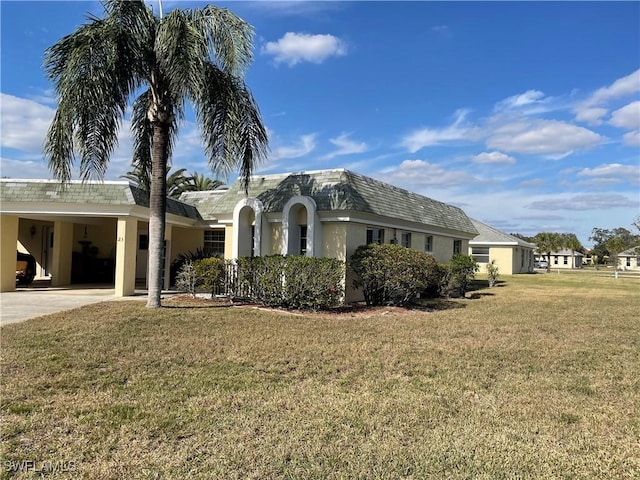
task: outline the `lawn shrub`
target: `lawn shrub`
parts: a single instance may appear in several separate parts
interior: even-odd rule
[[[188,293],[195,298],[197,290],[198,281],[194,264],[192,260],[185,259],[181,264],[175,278],[175,286],[177,290]]]
[[[308,309],[315,310],[333,307],[341,302],[344,294],[342,282],[344,271],[344,263],[337,259],[295,256],[272,255],[252,258],[246,257],[238,259],[238,272],[239,282],[249,294],[252,299],[265,305],[298,309]]]
[[[405,305],[420,293],[434,289],[438,285],[439,272],[437,263],[432,255],[398,245],[388,244],[370,244],[358,247],[350,259],[350,266],[357,276],[354,282],[354,288],[362,288],[367,305]]]
[[[470,283],[474,278],[479,269],[477,262],[471,256],[462,254],[454,254],[449,264],[444,264],[440,265],[440,283],[439,290],[441,295],[447,297],[465,297],[467,291]]]
[[[208,258],[212,255],[205,253],[204,249],[199,248],[194,251],[190,251],[183,253],[178,254],[171,264],[170,269],[170,281],[171,285],[178,286],[178,275],[182,268],[185,263],[190,261],[192,263],[200,259]]]
[[[222,281],[224,276],[226,264],[223,259],[216,257],[210,257],[196,260],[193,264],[197,281],[197,286],[210,293],[213,298]]]
[[[499,271],[498,267],[495,262],[495,259],[492,259],[486,266],[487,273],[488,277],[489,286],[490,288],[494,287],[496,283],[499,276]]]

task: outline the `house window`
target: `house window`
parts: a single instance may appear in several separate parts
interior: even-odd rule
[[[453,253],[456,254],[460,254],[462,251],[462,241],[460,240],[454,240],[453,243]]]
[[[556,256],[558,255],[554,256],[554,262],[553,260],[554,265],[558,265],[558,256]]]
[[[301,225],[299,226],[300,230],[300,244],[299,253],[301,256],[305,256],[307,252],[307,225]]]
[[[627,267],[631,267],[631,257],[626,257],[626,265]]]
[[[369,244],[375,243],[379,244],[383,244],[384,242],[384,229],[367,229],[367,234],[366,243]]]
[[[487,247],[472,247],[472,256],[476,262],[481,263],[489,263],[489,248]]]
[[[563,256],[563,261],[564,265],[568,265],[568,256]]]
[[[425,237],[425,252],[432,252],[433,250],[433,236],[429,235]]]
[[[411,233],[405,232],[406,233],[401,233],[401,245],[407,248],[410,248],[411,246]]]
[[[204,230],[204,250],[205,254],[211,256],[224,257],[225,247],[225,229],[218,229],[214,230]]]

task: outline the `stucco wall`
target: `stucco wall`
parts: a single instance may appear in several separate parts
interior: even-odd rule
[[[179,227],[172,227],[172,235],[171,239],[172,243],[171,259],[172,263],[178,255],[196,251],[204,247],[204,229],[195,229]]]

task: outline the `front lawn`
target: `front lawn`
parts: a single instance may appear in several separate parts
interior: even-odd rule
[[[2,327],[2,383],[1,388],[2,478],[89,478],[93,479],[192,478],[258,479],[427,478],[639,478],[640,469],[640,280],[545,274],[505,277],[498,287],[470,292],[471,299],[428,302],[426,308],[410,310],[391,308],[328,314],[286,313],[244,306],[166,301],[163,310],[147,310],[142,302],[109,302]]]

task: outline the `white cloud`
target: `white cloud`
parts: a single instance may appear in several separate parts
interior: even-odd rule
[[[627,165],[616,163],[610,164],[603,164],[593,168],[585,168],[577,172],[577,176],[582,177],[586,177],[600,185],[624,182],[628,182],[634,185],[640,186],[640,166],[636,165]]]
[[[472,160],[474,163],[491,164],[512,164],[516,163],[516,159],[513,157],[498,151],[494,151],[492,152],[483,152],[473,157]]]
[[[624,143],[631,146],[640,146],[640,130],[635,130],[637,131],[632,131],[625,134],[623,136]]]
[[[267,42],[262,49],[262,53],[273,56],[276,63],[285,63],[292,66],[304,61],[314,63],[321,63],[328,58],[332,56],[343,56],[347,54],[347,45],[339,38],[329,34],[309,34],[303,33],[287,32],[283,37],[274,42]]]
[[[0,103],[2,107],[0,115],[1,145],[6,148],[12,148],[32,153],[41,152],[47,131],[55,113],[55,109],[40,104],[34,101],[6,94],[0,92]]]
[[[640,91],[640,68],[629,75],[618,79],[609,86],[598,89],[588,98],[576,106],[574,110],[576,114],[576,120],[586,122],[590,124],[598,125],[602,123],[602,119],[608,111],[606,104],[612,100],[629,96],[634,94]]]
[[[465,124],[465,119],[469,112],[467,109],[460,109],[455,112],[456,117],[454,123],[444,128],[425,128],[417,130],[404,137],[401,142],[401,146],[405,147],[410,153],[414,153],[426,147],[465,139],[469,139],[476,136],[475,131],[475,127]]]
[[[536,90],[529,90],[525,92],[525,93],[509,97],[497,103],[494,108],[495,111],[500,111],[500,110],[517,108],[536,103],[540,103],[544,98],[544,93],[540,91]]]
[[[527,208],[541,210],[603,210],[615,208],[638,208],[640,204],[637,200],[632,200],[624,195],[616,194],[581,194],[568,197],[562,197],[550,198],[534,201],[523,207]]]
[[[417,159],[415,160],[405,160],[398,166],[390,169],[386,169],[380,172],[377,176],[383,181],[396,185],[400,185],[413,191],[418,191],[420,187],[431,186],[462,186],[481,182],[481,180],[462,170],[447,170],[441,165],[423,160]]]
[[[523,120],[500,127],[493,132],[486,142],[488,147],[515,153],[544,155],[556,159],[561,158],[577,150],[586,149],[596,146],[604,140],[602,136],[590,130],[560,121],[550,120],[539,120],[531,121]]]
[[[621,128],[632,129],[640,129],[640,101],[634,101],[620,108],[612,113],[609,122],[610,124]]]
[[[339,148],[325,156],[326,159],[330,159],[336,156],[354,154],[366,152],[369,148],[365,142],[360,142],[354,141],[349,139],[349,134],[344,133],[337,137],[329,139],[330,142]]]
[[[274,149],[270,156],[270,160],[275,160],[297,158],[307,155],[315,149],[316,145],[315,140],[316,134],[307,134],[301,136],[299,140],[296,144],[287,146],[281,146]]]

